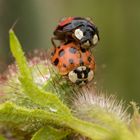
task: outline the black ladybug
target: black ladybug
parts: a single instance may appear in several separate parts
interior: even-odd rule
[[[68,17],[60,22],[54,31],[54,37],[52,38],[52,42],[55,47],[54,39],[55,40],[60,40],[61,42],[65,42],[65,43],[69,42],[74,41],[80,44],[82,46],[80,47],[85,47],[87,48],[95,46],[98,43],[99,39],[99,33],[97,28],[92,22],[89,18],[75,17]]]

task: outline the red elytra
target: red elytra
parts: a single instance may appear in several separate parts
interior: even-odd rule
[[[91,54],[89,50],[86,50],[82,51],[77,44],[76,44],[72,42],[71,43],[64,45],[66,44],[61,44],[60,47],[54,48],[55,49],[52,55],[51,60],[52,64],[54,64],[57,68],[59,72],[61,75],[65,75],[67,74],[74,69],[82,65],[83,66],[85,66],[89,68],[94,71],[95,69],[95,62],[94,58]]]
[[[63,26],[71,22],[74,18],[75,17],[69,17],[59,23],[59,26]]]

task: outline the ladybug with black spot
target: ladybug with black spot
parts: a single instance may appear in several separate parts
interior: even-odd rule
[[[65,76],[69,76],[68,77],[70,81],[79,85],[82,85],[87,83],[93,79],[94,78],[95,62],[94,58],[91,54],[89,50],[85,49],[86,48],[78,49],[80,48],[76,43],[72,42],[67,44],[63,43],[58,47],[54,48],[54,50],[51,55],[51,63],[56,66],[56,67],[61,75]]]
[[[75,17],[68,17],[60,22],[54,31],[54,37],[52,38],[52,42],[54,46],[56,46],[54,40],[61,40],[59,41],[67,43],[70,42],[74,42],[72,41],[79,43],[81,47],[86,48],[94,47],[98,42],[99,40],[99,33],[97,28],[89,18]]]

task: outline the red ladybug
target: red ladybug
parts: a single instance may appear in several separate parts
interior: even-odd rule
[[[82,47],[88,48],[94,46],[98,43],[99,39],[99,33],[97,28],[89,18],[75,17],[68,17],[60,22],[54,31],[54,37],[52,38],[52,42],[55,47],[54,39],[55,40],[60,40],[61,42],[65,42],[65,43],[69,42],[73,42],[73,41],[78,43]]]
[[[74,42],[70,42],[72,43],[64,44],[63,43],[58,47],[54,48],[54,51],[52,52],[51,61],[52,64],[55,65],[61,75],[66,75],[72,82],[77,84],[79,85],[87,83],[93,79],[94,75],[95,66],[95,62],[94,58],[91,54],[89,50],[85,49],[86,48],[79,49],[80,47],[76,44]]]

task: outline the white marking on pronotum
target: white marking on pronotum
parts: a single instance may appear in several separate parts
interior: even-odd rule
[[[82,74],[82,78],[84,78],[85,74],[83,72]]]
[[[72,72],[69,72],[68,76],[70,80],[74,83],[76,82],[78,78],[76,73],[74,71],[70,71]]]
[[[84,35],[83,36],[83,32],[79,29],[76,29],[74,32],[76,38],[80,40],[82,39]]]
[[[96,45],[98,42],[98,37],[96,33],[93,37],[93,45]]]
[[[81,71],[84,70],[86,70],[86,66],[79,66],[77,69]]]
[[[91,69],[90,72],[88,74],[88,81],[91,81],[92,80],[94,76],[94,73]]]

